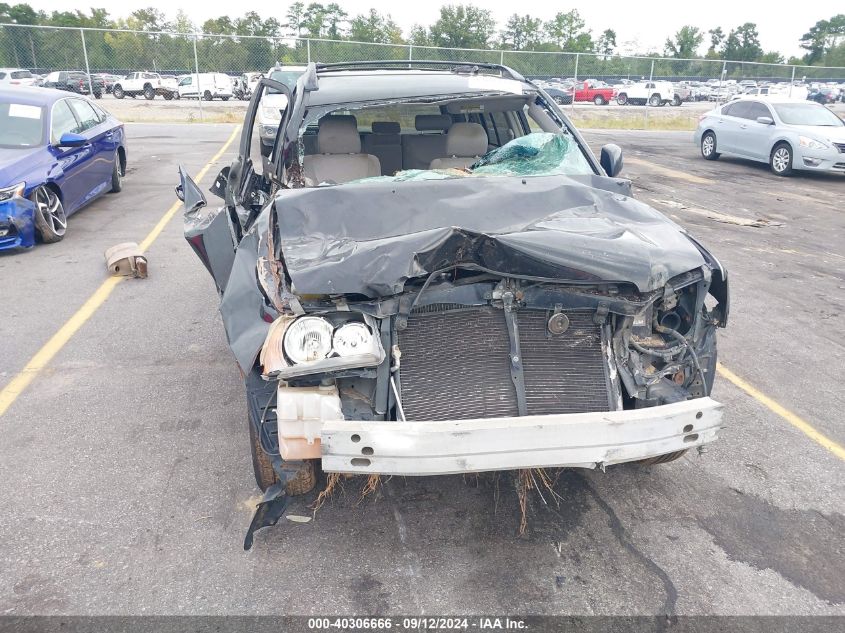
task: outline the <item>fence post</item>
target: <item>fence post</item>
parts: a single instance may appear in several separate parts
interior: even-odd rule
[[[413,46],[414,45],[410,44],[408,46],[408,60],[411,61],[413,60]]]
[[[575,98],[577,90],[578,75],[578,71],[580,54],[576,52],[575,57],[575,63],[574,76],[573,91],[571,107],[574,112],[575,106]]]
[[[726,66],[727,60],[724,60],[720,77],[719,85],[720,95],[722,92],[723,84],[725,80],[727,69],[726,71]]]
[[[792,75],[790,83],[789,96],[791,99],[794,85],[796,68],[795,66],[792,66]]]
[[[649,111],[649,105],[650,97],[647,91],[646,96],[646,101],[644,113],[644,129],[648,129]],[[654,60],[652,58],[649,78],[649,82],[653,82],[654,72]]]
[[[87,49],[85,39],[84,31],[81,27],[80,32],[81,38],[84,57],[85,67],[89,85],[89,93],[92,98],[94,98],[93,84],[91,78],[88,58],[87,53]]]
[[[309,63],[310,65],[311,59],[311,49],[310,38],[306,40],[307,48],[307,63]]]
[[[500,53],[500,65],[504,65],[504,50],[501,50]]]
[[[204,118],[202,102],[203,95],[201,91],[200,80],[200,73],[198,64],[197,43],[199,34],[195,32],[193,42],[193,50],[195,62],[195,70],[197,78],[197,96],[199,107],[201,121],[204,121]]]

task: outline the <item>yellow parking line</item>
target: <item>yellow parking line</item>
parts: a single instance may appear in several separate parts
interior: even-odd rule
[[[812,425],[761,392],[720,363],[717,363],[717,370],[719,374],[770,410],[798,429],[811,439],[822,446],[841,459],[845,460],[845,448],[834,440],[815,429]]]
[[[120,277],[109,277],[99,286],[85,302],[36,353],[25,366],[0,392],[0,417],[2,417],[19,396],[108,298],[114,289],[124,278]],[[167,211],[140,244],[140,249],[145,252],[158,237],[183,204],[177,201]],[[200,171],[196,176],[196,182],[200,182],[214,163],[220,159],[235,139],[240,128],[236,127],[222,147]]]
[[[711,184],[717,181],[673,169],[648,161],[641,159],[627,156],[623,159],[625,164],[642,166],[652,171],[670,178],[681,180],[695,184]]]

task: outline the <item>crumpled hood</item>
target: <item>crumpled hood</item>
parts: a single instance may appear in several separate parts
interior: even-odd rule
[[[469,177],[446,180],[396,183],[367,183],[279,191],[275,200],[282,254],[296,294],[359,294],[374,298],[402,292],[406,280],[457,265],[472,266],[512,275],[552,278],[564,281],[602,281],[630,282],[643,292],[660,288],[672,277],[704,265],[703,256],[678,226],[657,211],[629,197],[630,183],[600,176],[544,177]]]

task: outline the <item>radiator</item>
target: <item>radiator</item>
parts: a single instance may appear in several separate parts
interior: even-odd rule
[[[503,311],[492,307],[459,309],[450,304],[441,310],[429,308],[411,313],[406,330],[399,332],[399,345],[402,352],[400,374],[401,394],[405,415],[408,420],[443,420],[517,416],[518,412],[515,388],[511,378],[510,345]],[[520,309],[517,314],[528,415],[610,410],[610,388],[605,356],[602,352],[602,330],[592,319],[592,313],[569,311],[570,327],[560,335],[549,335],[546,325],[551,314],[547,311]]]

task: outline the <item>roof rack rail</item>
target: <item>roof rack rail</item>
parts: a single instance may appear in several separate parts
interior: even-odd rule
[[[316,72],[351,70],[363,70],[408,68],[441,68],[469,74],[477,74],[479,70],[497,71],[504,77],[519,81],[525,81],[524,77],[518,72],[507,66],[500,64],[480,62],[445,61],[439,60],[370,60],[364,61],[329,63],[316,63]]]

